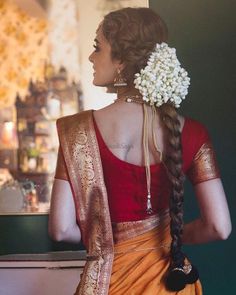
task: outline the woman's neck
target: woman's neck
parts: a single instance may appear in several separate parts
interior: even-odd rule
[[[138,95],[136,96],[142,97],[138,89],[137,89],[133,87],[120,87],[117,91],[117,99],[118,99],[128,96],[134,96]]]

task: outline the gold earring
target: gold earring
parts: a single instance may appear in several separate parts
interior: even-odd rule
[[[122,87],[127,86],[127,84],[126,79],[121,76],[121,72],[119,68],[117,71],[117,76],[114,80],[114,87]]]

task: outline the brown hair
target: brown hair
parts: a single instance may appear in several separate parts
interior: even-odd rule
[[[105,37],[111,45],[112,58],[119,60],[125,64],[125,67],[122,74],[127,79],[128,83],[133,83],[134,78],[134,74],[138,72],[145,67],[149,56],[157,43],[166,42],[168,33],[167,28],[161,17],[149,8],[123,8],[123,9],[112,12],[105,16],[102,26],[103,33]],[[171,268],[183,267],[185,257],[181,250],[182,243],[181,238],[183,227],[183,185],[184,179],[182,169],[182,152],[181,141],[180,124],[176,110],[172,104],[166,103],[159,108],[162,120],[166,129],[167,137],[166,139],[167,149],[164,159],[164,163],[167,169],[168,175],[172,185],[172,193],[170,199],[170,216],[171,220],[170,224],[172,240],[171,249]]]
[[[134,74],[138,72],[146,65],[148,57],[153,50],[156,44],[167,40],[167,36],[168,34],[166,25],[162,20],[155,12],[148,8],[123,8],[123,9],[111,12],[107,15],[106,15],[102,24],[102,28],[103,34],[110,44],[112,49],[112,58],[119,60],[125,64],[125,67],[122,73],[128,81],[128,82],[133,83],[134,78]]]

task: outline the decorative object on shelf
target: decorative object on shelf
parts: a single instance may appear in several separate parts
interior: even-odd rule
[[[19,182],[13,179],[11,179],[7,181],[1,186],[0,187],[0,213],[12,213],[21,212],[23,208],[24,202],[24,196]]]
[[[7,182],[8,184],[8,182],[13,180],[13,178],[8,169],[4,168],[0,168],[0,188],[2,188]]]
[[[14,121],[14,112],[11,108],[7,107],[6,108],[0,109],[0,168],[8,168],[6,169],[12,170],[17,169],[17,155],[18,141],[15,122]]]
[[[51,64],[45,64],[45,82],[38,81],[34,82],[31,81],[28,88],[28,95],[21,97],[18,94],[16,98],[17,130],[19,143],[18,154],[18,170],[14,176],[21,181],[25,179],[33,181],[35,185],[35,196],[31,198],[32,192],[30,194],[30,199],[36,204],[36,198],[40,202],[48,202],[51,188],[50,179],[53,177],[56,165],[58,146],[58,142],[56,128],[56,120],[60,117],[78,112],[81,108],[80,103],[80,99],[81,91],[78,83],[68,83],[67,74],[66,70],[62,67],[57,73]],[[35,204],[35,212],[37,212],[36,208]]]
[[[23,194],[24,192],[24,203],[23,210],[26,212],[38,212],[39,208],[39,200],[35,186],[33,182],[28,180],[26,180],[21,183]]]
[[[6,168],[10,170],[16,170],[17,168],[17,149],[0,149],[0,168]]]
[[[45,65],[45,82],[30,82],[29,87],[29,94],[22,99],[18,94],[16,98],[17,122],[17,128],[19,140],[19,153],[18,157],[19,161],[18,167],[21,172],[46,173],[53,173],[56,163],[56,157],[58,145],[55,127],[55,122],[57,118],[77,112],[79,108],[79,99],[78,86],[74,83],[69,85],[67,81],[67,73],[65,69],[61,68],[58,73],[54,72],[52,65]]]
[[[11,149],[19,148],[18,147],[18,142],[15,125],[13,121],[6,121],[1,124],[0,125],[0,148]]]
[[[39,196],[37,191],[37,187],[40,186],[40,189],[45,192],[41,185],[36,185],[34,181],[26,179],[17,181],[19,180],[14,179],[7,169],[0,169],[0,215],[19,214],[26,214],[45,213],[49,213],[49,202],[44,200],[39,201]],[[44,180],[43,186],[48,186]]]

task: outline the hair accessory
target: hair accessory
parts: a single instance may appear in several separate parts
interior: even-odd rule
[[[127,86],[127,83],[125,78],[121,76],[121,72],[119,68],[117,71],[117,76],[114,81],[114,87],[123,87]]]
[[[186,284],[190,284],[194,283],[198,280],[199,276],[197,269],[192,265],[188,263],[183,266],[176,267],[170,270],[170,271],[166,279],[166,284],[168,289],[172,291],[179,291],[185,288]]]
[[[197,268],[193,265],[190,264],[191,268],[187,273],[185,270],[186,275],[186,279],[188,284],[191,284],[196,282],[199,278],[199,274]]]
[[[133,102],[142,104],[145,103],[140,95],[125,95],[124,97],[115,99],[114,102],[115,104],[115,102],[124,101],[129,103]]]
[[[171,48],[165,43],[163,42],[160,44],[157,43],[154,50],[151,54],[147,62],[147,66],[143,69],[141,69],[140,73],[136,73],[134,81],[135,86],[143,96],[143,100],[147,102],[151,105],[159,107],[164,103],[171,102],[177,109],[180,105],[180,104],[187,94],[190,83],[190,79],[186,70],[180,66],[180,63],[176,55],[176,48]]]
[[[186,284],[186,275],[182,267],[177,267],[173,269],[168,273],[168,275],[166,279],[166,285],[168,289],[168,290],[173,291],[179,291],[185,288]]]

